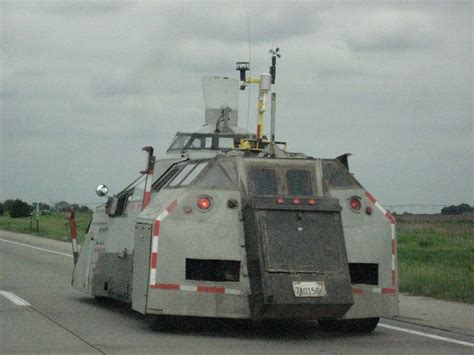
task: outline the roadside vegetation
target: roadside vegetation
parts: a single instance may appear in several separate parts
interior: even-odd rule
[[[20,233],[37,235],[41,237],[63,241],[70,241],[70,230],[69,223],[62,212],[51,212],[51,213],[39,216],[39,232],[36,232],[36,223],[35,216],[18,218],[12,218],[8,215],[0,216],[0,230],[3,230]],[[86,212],[76,212],[75,216],[77,228],[78,241],[81,242],[84,236],[87,227],[93,214]]]
[[[64,241],[70,241],[70,230],[68,220],[66,220],[63,211],[67,210],[71,210],[75,211],[78,236],[80,242],[84,235],[92,215],[92,211],[86,206],[80,206],[77,204],[70,204],[64,200],[51,205],[40,202],[35,202],[31,205],[19,199],[10,199],[0,203],[0,229],[13,232],[36,235],[43,237]]]
[[[398,250],[399,272],[400,277],[399,284],[400,291],[415,295],[427,296],[441,299],[474,304],[474,216],[412,215],[407,216],[401,215],[396,217],[398,222]]]

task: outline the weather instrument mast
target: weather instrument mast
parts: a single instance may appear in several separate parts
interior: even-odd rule
[[[262,73],[259,78],[246,77],[246,73],[250,68],[250,62],[236,62],[236,68],[240,73],[240,89],[245,91],[247,84],[259,84],[258,107],[256,138],[255,142],[251,142],[250,140],[246,140],[241,144],[241,148],[246,149],[259,149],[263,148],[266,142],[263,141],[263,120],[266,109],[266,103],[268,94],[271,90],[271,86],[275,84],[276,72],[276,59],[281,57],[280,50],[278,47],[274,49],[270,49],[269,53],[272,55],[271,64],[269,69],[270,73]],[[271,107],[272,111],[271,132],[271,142],[274,142],[275,130],[275,118],[276,98],[276,94],[272,93],[271,101],[272,103]]]

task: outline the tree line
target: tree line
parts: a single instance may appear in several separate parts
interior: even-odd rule
[[[61,201],[51,205],[46,203],[41,202],[37,202],[30,204],[19,199],[9,199],[0,203],[0,215],[9,214],[13,218],[29,217],[37,209],[37,205],[39,211],[41,215],[45,215],[50,214],[53,212],[61,212],[67,209],[71,209],[76,212],[88,213],[92,213],[92,210],[86,206],[73,203],[71,204],[66,201]]]
[[[461,204],[456,206],[454,205],[450,205],[452,206],[445,207],[441,210],[441,214],[448,215],[456,215],[469,214],[474,213],[474,207],[472,207],[468,204],[464,203]]]

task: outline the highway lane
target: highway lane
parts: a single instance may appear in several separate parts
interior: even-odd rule
[[[125,353],[129,354],[144,353],[176,354],[187,353],[273,353],[328,353],[378,354],[382,353],[433,354],[473,354],[474,347],[419,335],[426,333],[461,342],[474,343],[471,337],[384,319],[384,324],[421,333],[412,334],[379,326],[374,333],[367,335],[341,335],[322,332],[313,326],[309,327],[291,325],[274,327],[250,326],[246,323],[205,321],[195,325],[189,325],[187,319],[180,319],[180,325],[166,332],[153,332],[143,317],[119,303],[100,305],[96,303],[94,298],[75,291],[70,285],[72,269],[72,259],[67,245],[57,242],[31,238],[20,238],[0,231],[0,290],[13,293],[31,305],[18,305],[0,294],[0,354],[19,353]],[[34,246],[38,249],[12,243],[7,240]]]

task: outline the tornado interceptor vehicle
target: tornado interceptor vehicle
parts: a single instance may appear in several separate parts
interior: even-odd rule
[[[239,62],[240,80],[223,77],[209,77],[202,79],[206,109],[204,126],[192,132],[178,132],[165,155],[156,160],[151,147],[143,148],[148,154],[147,166],[138,179],[96,209],[75,265],[72,284],[77,289],[100,298],[107,297],[129,303],[134,311],[160,319],[169,316],[185,316],[231,318],[258,320],[318,320],[322,327],[368,332],[376,328],[379,318],[398,315],[395,220],[349,172],[348,153],[334,159],[322,159],[286,151],[286,143],[275,141],[275,120],[276,94],[270,92],[275,81],[277,51],[272,51],[270,74],[263,74],[258,78],[246,77],[248,63]],[[256,134],[238,126],[238,92],[251,83],[259,85],[258,122]],[[271,132],[269,140],[263,134],[263,119],[268,97],[271,105]],[[102,185],[97,192],[104,196],[106,188]]]

